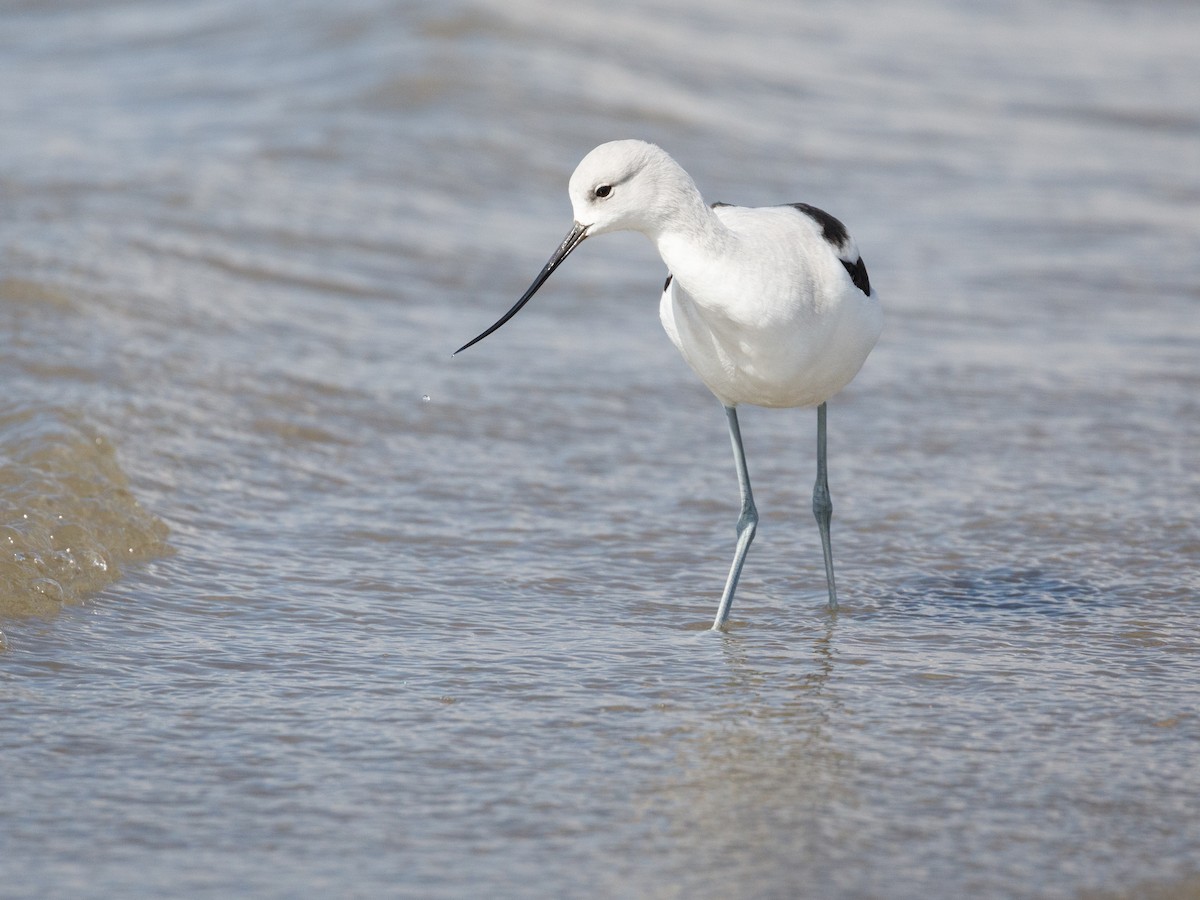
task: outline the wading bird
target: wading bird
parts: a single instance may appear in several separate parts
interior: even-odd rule
[[[758,522],[737,416],[739,403],[776,408],[817,407],[817,473],[812,502],[823,549],[830,611],[838,609],[830,531],[832,510],[826,467],[826,401],[855,378],[882,330],[882,310],[856,246],[842,222],[824,211],[802,203],[753,209],[725,204],[706,205],[691,177],[661,148],[642,141],[624,140],[601,144],[584,157],[568,182],[575,223],[521,299],[496,323],[454,353],[462,352],[511,320],[574,249],[588,237],[620,230],[640,231],[655,245],[669,272],[660,301],[661,324],[688,364],[725,407],[742,500],[735,553],[713,626],[720,630],[728,616],[740,574]]]

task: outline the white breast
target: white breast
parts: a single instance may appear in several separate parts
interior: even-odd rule
[[[716,211],[737,239],[717,251],[686,240],[659,239],[659,251],[673,273],[660,302],[660,317],[667,334],[702,381],[726,405],[745,403],[770,407],[806,407],[818,405],[841,390],[858,372],[882,330],[882,312],[876,293],[866,296],[851,280],[836,251],[809,218],[788,207],[751,209],[727,206]]]

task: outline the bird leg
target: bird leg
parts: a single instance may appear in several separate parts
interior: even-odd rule
[[[824,557],[828,588],[828,607],[830,611],[836,611],[838,607],[836,592],[830,531],[830,525],[833,508],[827,480],[826,441],[826,403],[822,402],[817,409],[818,422],[817,433],[817,476],[813,491],[812,506],[819,528]]]
[[[734,557],[712,630],[720,630],[728,617],[734,594],[746,554],[756,532],[758,517],[752,494],[736,409],[730,405],[725,408],[738,477],[741,499],[741,510],[737,525],[737,543]]]

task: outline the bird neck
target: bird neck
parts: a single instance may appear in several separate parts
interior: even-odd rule
[[[685,283],[695,276],[703,277],[702,271],[725,257],[736,244],[737,238],[704,202],[697,191],[692,200],[677,207],[677,213],[651,238],[663,260],[673,274],[684,279]]]

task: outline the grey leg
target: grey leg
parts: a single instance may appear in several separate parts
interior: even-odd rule
[[[813,510],[819,528],[824,557],[828,589],[828,608],[832,611],[836,611],[838,607],[836,592],[830,531],[830,525],[832,514],[832,504],[827,479],[826,444],[826,404],[822,403],[817,409],[818,422],[817,435],[817,475],[812,498]]]
[[[753,499],[736,410],[734,407],[725,407],[739,483],[741,498],[741,511],[737,524],[737,541],[735,554],[712,630],[720,630],[728,617],[734,594],[746,554],[755,534],[758,521],[758,515]]]

